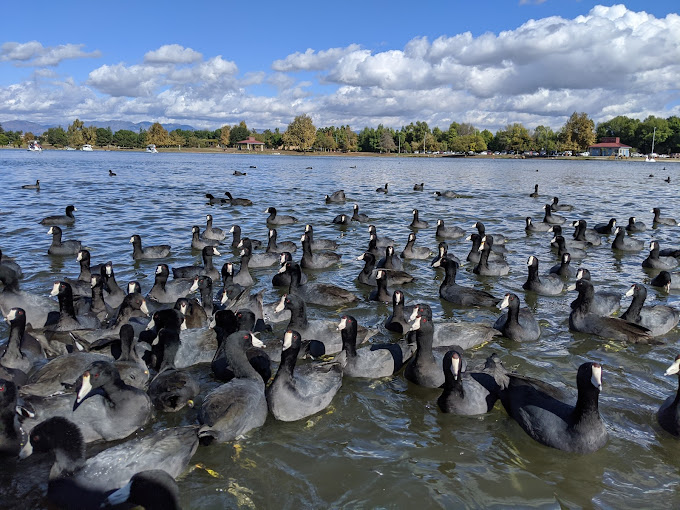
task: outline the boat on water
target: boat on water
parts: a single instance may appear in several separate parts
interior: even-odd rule
[[[29,143],[27,151],[37,152],[41,152],[43,150],[39,142],[35,140],[30,142]]]
[[[90,144],[86,144],[81,147],[81,151],[93,151],[93,149],[91,145]]]
[[[158,153],[155,144],[148,144],[146,148],[146,152],[151,153]]]
[[[655,162],[656,160],[655,158],[656,154],[654,153],[654,149],[655,137],[656,127],[654,127],[652,145],[651,149],[651,153],[646,156],[645,161],[646,162]]]
[[[69,151],[75,151],[76,149],[72,147],[68,146],[64,148],[66,149],[64,150]]]

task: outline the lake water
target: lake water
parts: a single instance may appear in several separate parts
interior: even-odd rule
[[[169,266],[198,263],[201,255],[190,250],[192,224],[205,226],[205,213],[213,214],[215,226],[225,229],[239,223],[247,236],[266,241],[265,209],[270,206],[299,218],[301,223],[278,228],[279,240],[299,241],[306,222],[314,225],[316,237],[338,240],[343,258],[339,267],[310,274],[313,281],[336,283],[364,297],[357,307],[336,311],[309,306],[312,317],[335,319],[348,312],[356,316],[360,324],[380,329],[378,340],[391,338],[381,327],[392,307],[367,301],[368,289],[354,282],[364,263],[356,260],[368,244],[367,223],[342,230],[330,223],[341,211],[351,215],[353,203],[370,216],[379,233],[406,244],[413,207],[432,225],[419,231],[417,244],[437,248],[434,231],[438,217],[471,233],[474,221],[483,220],[489,233],[503,233],[508,239],[510,275],[498,278],[477,278],[468,262],[459,270],[458,283],[489,289],[497,297],[510,290],[528,301],[542,328],[541,340],[523,345],[500,339],[467,354],[474,362],[498,352],[507,368],[575,390],[576,368],[587,359],[604,365],[600,411],[609,428],[609,444],[594,454],[579,456],[544,447],[531,440],[499,405],[488,415],[470,418],[442,414],[435,403],[440,391],[415,387],[400,376],[372,381],[345,380],[331,407],[306,421],[280,424],[270,416],[265,425],[237,443],[201,447],[192,461],[193,469],[179,480],[184,509],[340,507],[366,508],[557,507],[631,508],[679,505],[677,440],[660,430],[654,414],[665,398],[676,391],[678,380],[662,376],[677,354],[677,330],[666,336],[666,345],[651,347],[622,344],[568,332],[568,317],[574,292],[551,298],[527,296],[523,290],[528,256],[538,256],[542,275],[557,261],[549,245],[552,233],[525,235],[524,217],[542,220],[542,207],[556,195],[576,208],[565,217],[588,220],[589,227],[614,217],[624,226],[630,215],[652,227],[651,207],[660,206],[664,216],[679,216],[676,167],[623,162],[327,157],[47,151],[39,154],[2,149],[0,167],[3,182],[0,209],[0,249],[16,258],[25,272],[22,289],[48,296],[55,278],[76,277],[80,268],[74,257],[47,257],[51,237],[38,221],[72,203],[78,208],[76,225],[64,228],[64,239],[79,239],[91,251],[93,264],[112,260],[119,284],[138,279],[145,295],[153,284],[156,261],[132,262],[129,236],[140,233],[145,245],[172,244]],[[8,465],[0,477],[0,506],[43,507],[49,461],[43,457]],[[641,264],[647,252],[615,258],[606,239],[600,247],[590,249],[582,265],[591,271],[596,287],[624,293],[633,283],[650,281]],[[499,314],[491,310],[455,310],[437,297],[441,276],[429,267],[429,260],[405,264],[418,281],[403,287],[407,304],[429,303],[437,320],[493,322]],[[635,236],[646,243],[657,238],[663,247],[678,247],[680,227],[661,227]],[[206,191],[220,197],[226,192],[253,200],[254,207],[208,206],[204,198]],[[276,301],[281,294],[270,286],[274,268],[251,270],[257,281],[255,290],[266,289],[265,301]],[[149,429],[195,422],[197,409],[159,417]],[[650,287],[648,302],[680,305],[677,294],[665,295]],[[325,205],[324,195],[343,188],[349,198],[346,204]],[[464,240],[449,242],[449,250],[464,261],[470,245]],[[471,198],[437,199],[431,192],[450,188]],[[203,394],[213,387],[208,367],[198,367]],[[226,246],[216,265],[236,258]],[[41,192],[19,188],[40,178]],[[282,323],[263,341],[275,342],[282,332]],[[387,196],[374,192],[387,181],[391,185]],[[0,341],[8,338],[6,324],[0,325]],[[425,182],[425,192],[412,191],[415,183]],[[528,197],[537,182],[541,198]],[[248,172],[246,177],[232,176],[234,170]]]

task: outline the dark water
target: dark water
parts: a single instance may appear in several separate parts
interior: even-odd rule
[[[665,216],[679,216],[675,167],[619,162],[302,157],[235,155],[51,152],[3,151],[0,155],[3,188],[0,206],[0,248],[20,262],[26,275],[21,288],[46,296],[60,275],[76,277],[80,268],[74,257],[52,258],[45,255],[51,239],[37,222],[46,215],[61,213],[69,202],[78,207],[76,226],[64,228],[64,239],[79,239],[91,251],[93,264],[112,259],[120,284],[136,278],[146,293],[153,283],[154,261],[132,262],[129,237],[138,232],[146,245],[167,243],[174,247],[168,265],[195,264],[200,258],[190,250],[191,225],[204,225],[206,212],[214,215],[215,226],[225,229],[238,222],[246,235],[266,241],[265,207],[271,206],[302,219],[298,225],[279,227],[279,240],[298,241],[306,222],[314,224],[316,237],[334,239],[340,242],[343,264],[328,272],[315,271],[311,279],[339,284],[367,298],[368,290],[353,282],[364,263],[355,260],[368,244],[367,223],[342,230],[330,224],[336,213],[350,213],[354,202],[370,217],[380,233],[405,245],[414,206],[432,226],[419,232],[417,244],[436,249],[434,230],[438,217],[471,232],[474,221],[483,220],[489,233],[501,232],[508,237],[510,276],[479,279],[468,264],[459,272],[458,282],[489,289],[498,297],[511,290],[525,300],[526,258],[538,256],[543,274],[557,261],[549,246],[551,234],[524,234],[524,216],[542,219],[542,206],[555,195],[576,208],[567,219],[586,219],[590,226],[614,216],[623,226],[631,215],[651,226],[651,207],[660,206]],[[662,347],[628,346],[568,332],[569,304],[575,293],[528,300],[543,329],[539,342],[523,345],[500,339],[469,354],[475,361],[497,351],[508,367],[574,390],[576,369],[586,359],[601,362],[604,368],[600,408],[611,436],[606,448],[587,456],[568,454],[536,444],[505,413],[500,405],[489,415],[474,418],[443,415],[435,404],[440,391],[414,387],[401,376],[373,381],[345,380],[331,407],[310,419],[288,424],[272,420],[237,443],[200,448],[193,460],[194,469],[179,480],[184,508],[415,507],[579,507],[628,508],[679,504],[677,441],[660,430],[653,415],[678,382],[662,375],[677,353],[677,331],[668,334]],[[615,258],[606,241],[601,247],[590,249],[583,266],[591,270],[596,287],[625,292],[633,283],[650,281],[640,265],[647,252]],[[494,322],[498,314],[488,310],[456,310],[437,298],[440,279],[424,260],[405,265],[418,281],[403,288],[408,303],[428,302],[439,320]],[[42,507],[48,463],[43,458],[5,469],[0,501],[12,505],[21,497],[27,506]],[[365,301],[343,312],[310,307],[311,316],[334,319],[349,311],[363,324],[380,330],[391,308]],[[250,208],[205,205],[204,194],[222,195],[225,191],[254,200]],[[679,246],[679,227],[665,227],[636,235],[646,243],[657,238],[663,246]],[[266,301],[274,301],[281,295],[269,285],[275,268],[253,270],[257,289],[267,289]],[[151,428],[195,421],[195,410],[175,416],[160,416]],[[324,194],[343,188],[349,199],[346,205],[324,205]],[[678,304],[678,295],[663,295],[650,287],[648,302]],[[470,199],[436,199],[431,192],[451,188]],[[470,247],[463,240],[448,243],[452,252],[464,259]],[[43,183],[40,193],[19,188],[38,179]],[[373,190],[389,181],[391,192],[384,197]],[[234,258],[226,248],[216,265]],[[425,182],[425,192],[411,191],[415,182]],[[541,199],[528,198],[538,182]],[[246,177],[232,176],[234,169],[248,172]],[[0,340],[7,338],[7,326],[1,325]],[[204,375],[205,390],[214,384]],[[661,179],[671,174],[671,185]],[[110,179],[108,168],[119,174]]]

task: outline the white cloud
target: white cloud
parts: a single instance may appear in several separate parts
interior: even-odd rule
[[[313,71],[324,70],[336,62],[345,55],[353,53],[360,49],[359,45],[353,44],[345,48],[333,48],[317,52],[310,48],[303,53],[297,52],[288,56],[284,59],[274,61],[271,68],[275,71],[284,72],[309,71]]]
[[[0,45],[0,61],[13,61],[16,65],[36,67],[55,66],[59,65],[62,61],[70,59],[91,58],[97,58],[101,56],[101,52],[98,51],[88,52],[83,51],[84,44],[68,44],[50,47],[43,47],[42,44],[36,41],[31,41],[27,43],[8,42]]]
[[[202,54],[190,48],[186,48],[178,44],[162,45],[159,49],[148,52],[144,55],[144,62],[150,64],[187,64],[200,61],[202,60]]]

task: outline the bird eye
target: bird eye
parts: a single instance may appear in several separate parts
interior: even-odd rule
[[[33,435],[31,439],[32,443],[34,441],[36,442],[40,440],[40,436],[38,435],[34,435],[34,437]]]
[[[95,378],[98,378],[100,374],[98,373],[97,373],[93,374],[94,379]]]
[[[1,386],[0,387],[0,392],[4,392],[5,390],[5,386],[3,385]]]

